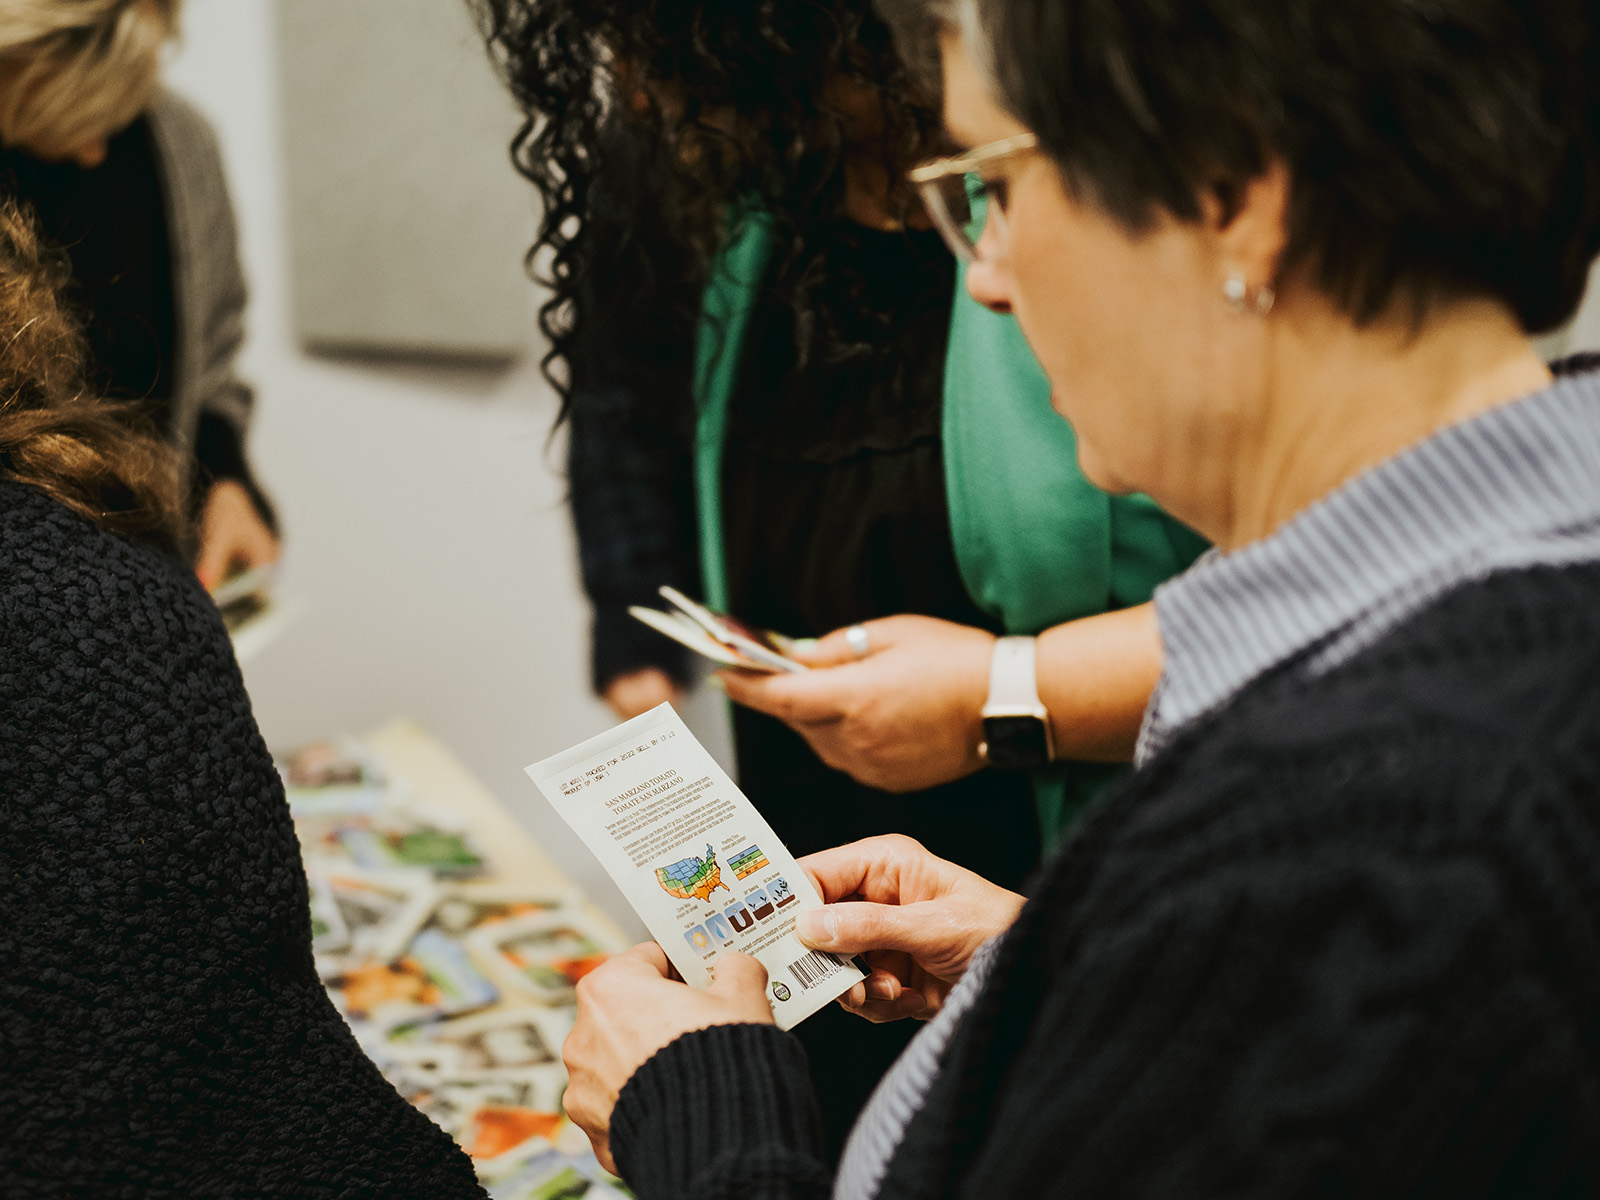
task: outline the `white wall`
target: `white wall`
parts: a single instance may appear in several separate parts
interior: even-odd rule
[[[271,0],[188,0],[184,41],[167,78],[206,112],[220,133],[241,228],[242,250],[253,293],[243,373],[259,387],[252,457],[279,506],[287,537],[282,592],[307,603],[307,612],[245,669],[263,735],[275,749],[338,732],[363,732],[399,715],[415,718],[450,747],[593,896],[632,931],[643,930],[596,863],[522,775],[522,766],[603,729],[612,721],[586,687],[587,611],[577,584],[558,450],[546,446],[556,405],[530,354],[510,373],[331,362],[307,357],[295,345],[289,313],[288,243]],[[719,710],[701,698],[698,723],[715,726]]]

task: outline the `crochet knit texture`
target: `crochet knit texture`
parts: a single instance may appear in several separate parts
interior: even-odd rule
[[[1316,679],[1290,667],[1258,680],[1180,738],[1094,812],[1049,868],[1000,950],[989,983],[959,1027],[878,1191],[879,1200],[933,1196],[1279,1200],[1289,1197],[1577,1197],[1600,1193],[1600,564],[1512,571],[1460,587],[1345,664]],[[646,1063],[624,1089],[612,1119],[612,1151],[643,1199],[822,1198],[830,1187],[802,1101],[806,1079],[769,1026],[735,1026],[683,1036]]]
[[[255,725],[231,647],[214,607],[189,573],[156,551],[109,535],[30,488],[0,479],[0,965],[0,1195],[7,1197],[483,1197],[470,1162],[445,1134],[403,1100],[366,1059],[320,985],[313,967],[306,881],[279,779]]]

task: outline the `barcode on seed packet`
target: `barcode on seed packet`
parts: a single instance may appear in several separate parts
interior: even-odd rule
[[[847,962],[827,952],[813,951],[802,958],[788,965],[788,970],[804,990],[816,986],[845,967]]]

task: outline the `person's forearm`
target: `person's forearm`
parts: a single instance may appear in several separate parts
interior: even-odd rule
[[[790,1036],[771,1026],[723,1025],[683,1035],[644,1064],[622,1090],[611,1117],[611,1148],[624,1179],[641,1200],[666,1200],[691,1196],[701,1200],[824,1200],[832,1190],[804,1054]]]
[[[1085,618],[1050,628],[1037,638],[1036,672],[1039,696],[1050,714],[1058,758],[1119,763],[1131,759],[1143,713],[1162,668],[1161,644],[1152,604]]]

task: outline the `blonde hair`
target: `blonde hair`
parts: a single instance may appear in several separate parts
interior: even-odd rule
[[[0,142],[48,157],[63,157],[126,126],[150,103],[158,81],[162,46],[176,34],[180,0],[5,0],[0,17]]]

